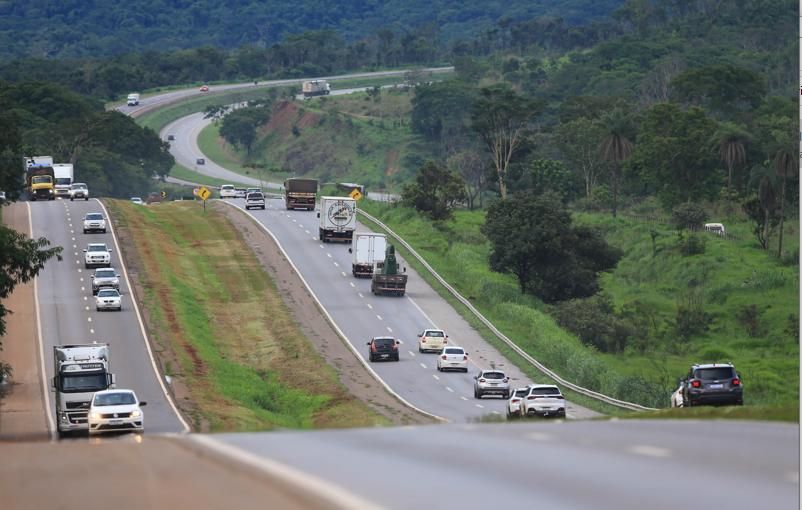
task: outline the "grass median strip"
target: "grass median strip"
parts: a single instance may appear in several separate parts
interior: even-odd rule
[[[169,370],[187,386],[193,407],[188,413],[193,419],[195,428],[216,431],[385,425],[385,420],[347,392],[338,380],[336,374],[301,333],[279,295],[275,286],[239,234],[222,215],[212,210],[203,213],[196,203],[167,203],[147,208],[119,201],[109,201],[113,214],[136,247],[140,263],[139,278],[145,289],[145,305],[157,343],[172,352],[175,360]]]

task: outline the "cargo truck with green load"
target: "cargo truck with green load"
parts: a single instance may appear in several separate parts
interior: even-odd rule
[[[404,296],[407,282],[406,268],[399,270],[399,266],[395,256],[395,250],[393,244],[388,244],[386,249],[383,267],[374,269],[371,284],[371,292],[375,295],[387,295]]]

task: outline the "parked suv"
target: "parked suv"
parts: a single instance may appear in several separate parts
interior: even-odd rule
[[[372,362],[378,360],[390,360],[399,361],[399,355],[398,342],[392,337],[373,337],[367,344],[369,347],[369,360]]]
[[[701,364],[693,365],[689,371],[687,378],[681,381],[683,405],[687,407],[708,404],[720,404],[743,405],[743,385],[740,376],[730,362],[722,364]]]
[[[482,370],[474,377],[475,381],[474,386],[474,397],[480,399],[485,395],[499,395],[504,397],[505,399],[509,399],[510,393],[510,388],[509,379],[504,372],[497,370]]]

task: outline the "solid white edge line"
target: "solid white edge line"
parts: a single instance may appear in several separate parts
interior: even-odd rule
[[[33,284],[37,334],[38,350],[40,365],[40,371],[42,382],[43,403],[45,407],[48,430],[51,439],[56,439],[57,435],[57,431],[49,396],[50,388],[47,379],[44,355],[44,348],[41,323],[41,318],[38,294],[38,276],[35,276]],[[29,232],[29,237],[33,240],[32,214],[31,213],[30,202],[26,202],[28,214]]]
[[[385,508],[375,503],[364,499],[333,483],[295,468],[268,458],[262,457],[232,445],[223,442],[206,435],[194,434],[186,437],[200,445],[236,461],[250,466],[282,481],[314,494],[339,508],[346,509],[377,510]]]
[[[112,235],[116,251],[117,249],[119,263],[122,268],[124,278],[131,294],[133,306],[140,328],[141,334],[149,356],[154,373],[165,396],[168,402],[184,428],[184,433],[190,432],[191,428],[178,409],[165,385],[151,348],[150,341],[148,336],[135,298],[126,267],[118,242],[116,235],[116,230],[113,225],[111,218],[105,206],[98,198],[93,199],[100,205],[109,221],[109,230]]]
[[[443,328],[438,328],[434,322],[422,309],[412,298],[407,295],[405,297],[407,298],[432,326],[431,329],[441,329]]]
[[[262,223],[248,211],[238,205],[227,202],[223,202],[229,205],[236,208],[248,216],[272,238],[283,255],[304,285],[329,323],[364,367],[387,391],[405,405],[418,412],[425,415],[444,422],[448,422],[449,420],[429,412],[423,410],[410,403],[388,385],[359,354],[350,340],[340,328],[318,298],[306,280],[296,266],[275,235]]]

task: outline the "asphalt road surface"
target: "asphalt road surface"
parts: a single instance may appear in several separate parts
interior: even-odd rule
[[[74,201],[64,200],[30,202],[33,237],[46,236],[53,245],[64,247],[62,262],[52,261],[46,265],[37,278],[37,289],[41,326],[44,363],[48,388],[53,375],[53,349],[55,345],[97,342],[110,344],[110,365],[112,373],[116,374],[117,387],[133,389],[141,400],[147,401],[148,405],[145,409],[145,428],[147,433],[184,432],[186,428],[166,397],[152,363],[141,327],[133,306],[133,297],[124,276],[120,255],[111,233],[111,221],[107,221],[107,233],[83,234],[82,221],[87,212],[105,212],[96,199]],[[112,265],[121,276],[120,292],[123,296],[123,311],[96,312],[89,278],[95,269],[85,269],[83,249],[90,243],[103,242],[112,249],[111,257]],[[54,393],[49,392],[49,410],[54,411]]]
[[[674,510],[723,508],[789,510],[799,508],[799,425],[730,421],[590,421],[535,424],[528,420],[519,424],[459,424],[337,431],[222,434],[210,437],[255,456],[269,458],[331,482],[364,499],[389,509],[430,508],[468,509],[510,508],[619,510],[626,509]]]

